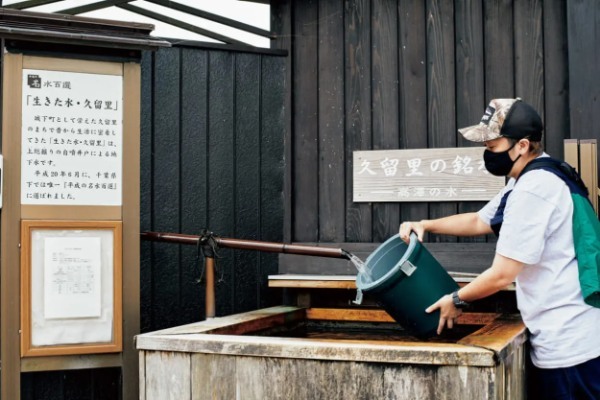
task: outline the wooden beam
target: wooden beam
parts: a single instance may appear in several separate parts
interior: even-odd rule
[[[228,26],[234,28],[242,30],[246,32],[269,38],[273,40],[276,36],[269,31],[261,29],[251,25],[247,24],[228,18],[192,7],[172,1],[164,0],[146,0],[147,2],[156,4],[175,10],[181,11],[186,13],[192,15]]]
[[[178,20],[174,18],[166,16],[135,6],[128,4],[118,4],[117,7],[166,23],[185,30],[192,32],[217,40],[227,43],[247,44],[241,41],[222,35],[210,31]],[[248,47],[252,47],[249,44]]]
[[[85,5],[62,10],[55,12],[57,13],[75,15],[93,11],[125,3],[128,3],[134,0],[107,0]]]
[[[22,10],[35,7],[54,3],[58,2],[63,0],[27,0],[29,1],[24,1],[22,2],[4,6],[4,8],[9,8],[13,9]]]

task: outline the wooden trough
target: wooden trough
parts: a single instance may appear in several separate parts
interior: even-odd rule
[[[382,310],[301,308],[280,306],[224,317],[140,335],[135,338],[140,360],[140,400],[187,399],[286,399],[505,399],[516,400],[525,398],[524,369],[526,335],[524,326],[518,316],[493,313],[464,313],[455,329],[439,337],[423,340],[416,339],[405,332]]]

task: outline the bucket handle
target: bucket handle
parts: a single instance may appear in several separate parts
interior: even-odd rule
[[[417,268],[414,264],[410,262],[407,257],[403,262],[402,258],[395,267],[395,268],[399,267],[402,272],[407,276],[411,276]],[[418,237],[416,233],[412,231],[409,236],[409,242],[408,247],[406,251],[407,254],[412,254],[412,253],[417,245],[418,241]]]

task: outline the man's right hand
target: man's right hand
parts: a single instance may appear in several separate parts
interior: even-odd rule
[[[407,243],[409,243],[410,239],[410,233],[414,231],[417,235],[419,241],[422,242],[424,237],[425,229],[423,221],[406,221],[401,224],[399,228],[399,235],[401,239]]]

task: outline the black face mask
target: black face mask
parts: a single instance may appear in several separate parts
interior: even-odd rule
[[[519,159],[521,155],[520,155],[513,161],[508,153],[516,144],[516,141],[510,148],[505,151],[499,152],[493,152],[486,149],[483,156],[486,169],[492,174],[496,176],[507,176],[510,172],[515,162]]]

